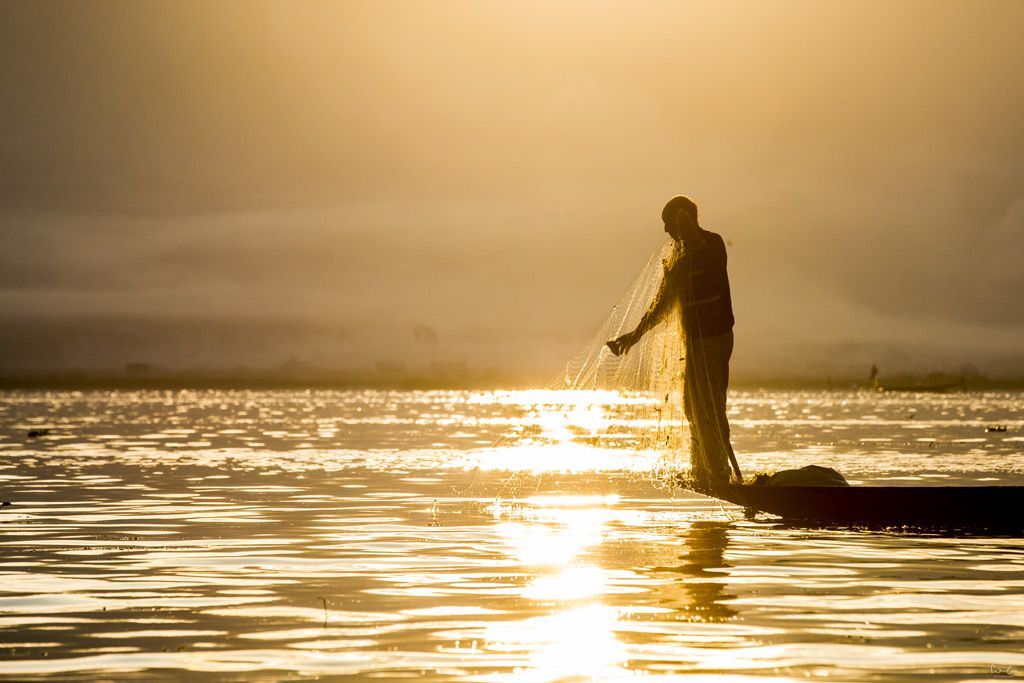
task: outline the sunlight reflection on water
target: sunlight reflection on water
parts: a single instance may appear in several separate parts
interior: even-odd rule
[[[622,434],[650,426],[628,419],[637,397],[572,392],[8,392],[0,402],[0,487],[13,506],[0,511],[0,677],[119,678],[188,672],[216,677],[338,676],[492,681],[605,680],[698,673],[717,681],[822,676],[844,680],[892,679],[935,672],[947,678],[988,678],[993,667],[1024,669],[1024,540],[1010,537],[958,537],[894,531],[803,529],[743,519],[736,508],[663,488],[651,473],[658,456],[630,450]],[[817,463],[837,467],[854,482],[1023,483],[1021,394],[889,395],[798,392],[739,392],[730,396],[735,448],[746,471]],[[511,427],[539,436],[526,446],[493,445]],[[49,428],[47,437],[28,439],[27,429]],[[990,424],[1007,425],[1007,432],[987,432]]]

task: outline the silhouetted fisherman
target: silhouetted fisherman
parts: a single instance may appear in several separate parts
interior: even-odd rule
[[[662,212],[665,231],[676,241],[676,247],[668,261],[657,294],[635,329],[606,343],[616,356],[625,352],[675,308],[680,311],[685,344],[683,401],[685,414],[690,427],[691,486],[700,490],[712,490],[729,480],[731,464],[737,478],[743,481],[730,441],[730,431],[726,410],[729,364],[734,342],[733,330],[734,320],[727,269],[727,257],[724,240],[717,234],[699,227],[697,205],[686,196],[676,196],[667,203]]]

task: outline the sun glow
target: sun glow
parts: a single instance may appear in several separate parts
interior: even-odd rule
[[[651,471],[659,462],[659,455],[653,451],[638,452],[633,450],[600,448],[574,443],[561,445],[534,445],[502,447],[476,452],[462,462],[463,469],[478,468],[485,471],[527,472],[537,474],[548,472],[575,473],[613,471],[642,473]]]
[[[496,681],[606,680],[630,674],[621,664],[626,658],[626,646],[615,638],[615,629],[619,616],[618,609],[598,604],[593,604],[545,616],[528,619],[515,623],[497,624],[487,629],[488,649],[506,652],[529,651],[529,666],[511,674],[496,676],[486,679]]]
[[[527,391],[501,397],[511,404],[524,406],[528,411],[527,415],[518,419],[516,435],[492,448],[475,452],[465,463],[466,468],[478,468],[488,471],[499,470],[537,473],[548,472],[578,473],[592,471],[650,471],[657,461],[658,453],[625,447],[623,427],[640,427],[636,420],[625,420],[611,409],[616,405],[644,402],[650,400],[608,391]]]
[[[522,586],[520,595],[527,600],[565,608],[552,614],[511,623],[495,624],[487,628],[485,635],[488,650],[511,653],[526,652],[529,664],[513,673],[497,675],[486,680],[517,681],[560,680],[566,678],[604,680],[629,674],[620,664],[626,659],[626,646],[615,638],[615,631],[619,618],[619,610],[599,603],[600,598],[608,589],[608,576],[603,568],[586,562],[587,553],[603,542],[606,524],[617,514],[613,508],[619,501],[618,494],[604,495],[544,495],[527,498],[515,513],[525,521],[502,521],[497,528],[513,557],[537,573]],[[502,515],[504,510],[496,507],[495,514]]]
[[[510,554],[524,564],[538,567],[567,565],[587,549],[600,543],[602,539],[603,527],[611,512],[605,508],[575,507],[568,509],[544,507],[529,512],[532,522],[502,522],[496,528],[509,548]]]
[[[541,576],[530,582],[523,591],[523,596],[529,599],[541,601],[577,601],[595,597],[600,595],[604,592],[607,585],[605,574],[598,566],[570,566],[556,574]]]

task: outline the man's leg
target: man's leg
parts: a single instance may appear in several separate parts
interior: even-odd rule
[[[691,338],[687,338],[687,350],[685,370],[685,407],[691,435],[691,475],[698,486],[711,487],[717,484],[727,482],[729,478],[729,463],[719,425],[716,387],[719,383],[721,346],[717,338]]]
[[[715,367],[712,374],[713,382],[714,405],[716,414],[717,432],[722,447],[738,479],[743,479],[731,444],[731,433],[727,411],[727,395],[729,380],[729,366],[734,344],[734,336],[731,332],[716,338]]]
[[[685,353],[683,371],[683,405],[684,413],[689,430],[689,448],[690,476],[695,479],[700,478],[704,469],[702,465],[704,459],[698,431],[695,405],[697,400],[695,395],[698,389],[695,380],[695,365],[693,361],[694,353],[688,340]]]

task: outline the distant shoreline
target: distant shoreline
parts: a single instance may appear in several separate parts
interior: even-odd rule
[[[326,373],[321,376],[290,377],[272,373],[244,375],[184,372],[135,377],[112,373],[77,372],[0,375],[0,390],[340,390],[518,390],[550,387],[550,377],[498,371],[482,371],[451,375],[426,373],[391,376],[373,373]],[[765,377],[735,377],[729,386],[734,389],[751,390],[826,390],[845,391],[870,389],[863,378]],[[999,377],[972,376],[963,379],[963,385],[947,392],[995,390],[1024,390],[1024,377]],[[922,384],[939,379],[960,381],[959,377],[943,374],[924,375],[896,375],[888,379],[903,385]]]

